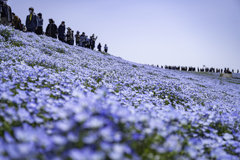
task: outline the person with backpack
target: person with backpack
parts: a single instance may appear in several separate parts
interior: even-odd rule
[[[38,25],[37,29],[35,33],[38,35],[42,35],[43,33],[43,23],[42,14],[40,13],[38,13],[38,18],[37,16],[38,20],[37,18],[38,21]]]
[[[7,26],[11,26],[12,24],[12,12],[11,7],[7,5],[7,0],[1,0],[0,3],[0,15],[1,13],[0,18],[0,24],[6,25]]]
[[[53,38],[57,38],[57,34],[58,30],[57,32],[57,26],[55,24],[53,19],[49,19],[49,23],[46,29],[46,35]]]
[[[108,51],[107,43],[106,45],[105,43],[104,50],[106,54]]]
[[[78,46],[80,46],[80,33],[79,35],[80,32],[78,30],[75,36],[76,42],[77,47]]]
[[[80,45],[81,47],[85,47],[86,41],[85,32],[83,32],[80,37]]]
[[[27,30],[27,32],[35,32],[37,30],[38,24],[37,17],[34,12],[34,8],[30,7],[29,10],[30,14],[26,17],[26,22],[25,22]]]
[[[90,46],[91,45],[90,47],[93,51],[95,47],[95,43],[98,37],[95,38],[94,35],[95,37],[94,33],[91,37],[90,42],[91,42]]]
[[[13,18],[12,27],[13,25],[14,29],[18,29],[19,30],[20,29],[20,25],[21,23],[18,17],[18,16],[15,15],[15,13],[12,13],[12,20]]]
[[[62,23],[59,25],[58,30],[58,37],[60,41],[65,42],[65,23],[63,20]]]
[[[101,52],[101,47],[102,47],[100,42],[97,47],[99,52]]]

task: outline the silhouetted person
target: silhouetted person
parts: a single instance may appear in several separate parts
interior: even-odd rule
[[[90,47],[93,51],[95,47],[95,43],[98,37],[95,38],[95,35],[93,34],[90,39]]]
[[[62,23],[59,25],[58,30],[58,37],[60,41],[65,42],[65,23],[63,20]]]
[[[26,24],[27,32],[35,32],[36,29],[37,31],[38,24],[37,17],[34,12],[34,8],[30,7],[29,9],[29,13],[30,13],[26,18]]]
[[[107,43],[106,45],[105,43],[104,50],[106,54],[108,51]]]
[[[75,36],[76,42],[77,47],[78,46],[80,46],[80,33],[79,35],[80,32],[78,30]]]
[[[99,43],[97,47],[99,49],[97,50],[101,52],[101,46],[102,48],[101,43]]]
[[[80,37],[80,45],[81,47],[85,47],[86,41],[86,39],[85,32],[83,32]]]
[[[75,31],[71,30],[71,40],[70,45],[74,45],[74,32]]]
[[[72,36],[71,28],[68,27],[67,30],[67,43],[70,45],[71,44]]]

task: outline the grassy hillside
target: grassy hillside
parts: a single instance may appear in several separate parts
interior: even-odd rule
[[[111,55],[98,52],[76,46],[70,46],[59,41],[45,36],[38,36],[32,33],[23,33],[0,25],[0,159],[45,159],[58,160],[63,159],[84,160],[113,159],[117,160],[132,159],[141,159],[145,160],[152,159],[166,160],[173,159],[239,159],[240,155],[240,97],[240,84],[230,82],[225,78],[204,74],[167,70],[147,65],[133,63]]]

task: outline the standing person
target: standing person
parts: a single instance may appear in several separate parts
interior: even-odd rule
[[[51,34],[51,32],[52,20],[53,19],[49,19],[49,23],[47,27],[45,32],[46,36],[51,37],[52,32]]]
[[[86,41],[85,32],[83,32],[80,37],[80,43],[81,45],[79,46],[84,47],[85,47]]]
[[[91,35],[89,40],[90,42],[90,49],[92,49],[93,39],[92,41],[92,37]]]
[[[71,34],[71,40],[70,45],[74,45],[74,31],[72,29]]]
[[[58,30],[58,37],[60,41],[65,42],[65,23],[63,20],[62,23],[59,25]]]
[[[91,48],[93,51],[95,47],[95,43],[98,37],[95,38],[94,35],[95,37],[94,33],[91,37],[91,41],[90,39],[91,43]]]
[[[108,51],[107,43],[106,45],[105,43],[104,50],[106,54]]]
[[[7,5],[7,0],[1,0],[0,5],[0,13],[1,11],[0,15],[1,13],[0,20],[0,24],[6,25],[7,26],[11,26],[12,24],[12,12],[11,7]]]
[[[43,23],[42,14],[40,13],[38,13],[37,22],[38,20],[38,26],[36,31],[34,32],[38,35],[42,35],[43,33]]]
[[[99,43],[97,47],[99,49],[97,50],[101,52],[101,46],[102,48],[101,43]]]
[[[67,42],[70,46],[71,42],[71,38],[72,40],[71,34],[72,36],[71,30],[72,29],[68,27],[67,30],[68,30],[67,33]]]
[[[12,13],[12,18],[13,20],[12,25],[14,28],[15,29],[20,29],[20,25],[21,23],[19,18],[17,18],[19,17],[14,14],[16,13]]]
[[[37,17],[34,12],[34,8],[30,7],[29,10],[30,14],[26,17],[26,21],[25,25],[26,23],[27,32],[35,32],[36,28],[37,30],[38,24]]]
[[[75,36],[76,42],[77,47],[78,46],[80,46],[80,33],[79,35],[80,32],[78,30]]]
[[[85,43],[86,48],[90,48],[90,40],[86,34],[86,45]]]
[[[49,23],[46,29],[46,35],[53,38],[57,38],[57,26],[55,24],[53,19],[49,19]]]

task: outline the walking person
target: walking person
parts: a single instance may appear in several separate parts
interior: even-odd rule
[[[101,47],[102,47],[100,42],[97,47],[99,52],[101,52]]]
[[[109,52],[108,51],[108,47],[107,44],[105,44],[104,49],[105,53]]]
[[[14,28],[15,29],[21,30],[20,29],[20,27],[21,23],[19,17],[14,14],[16,13],[12,13],[12,17],[13,21],[12,20],[12,25]]]
[[[37,22],[38,20],[38,26],[36,31],[34,32],[38,35],[43,35],[43,23],[42,14],[40,13],[38,13]]]
[[[80,32],[78,30],[75,36],[76,42],[77,47],[78,46],[80,46],[80,33],[79,35]]]
[[[0,3],[0,15],[1,13],[0,18],[0,24],[2,24],[6,26],[11,26],[12,24],[12,12],[11,7],[7,5],[7,0],[1,0]]]
[[[95,47],[95,43],[98,37],[95,38],[94,35],[95,37],[94,33],[91,37],[91,41],[90,39],[91,44],[91,48],[93,51]]]
[[[62,23],[59,25],[58,30],[58,37],[60,41],[65,42],[65,23],[63,20]]]
[[[49,19],[49,23],[46,29],[46,35],[53,38],[57,38],[57,26],[55,24],[53,19]]]

